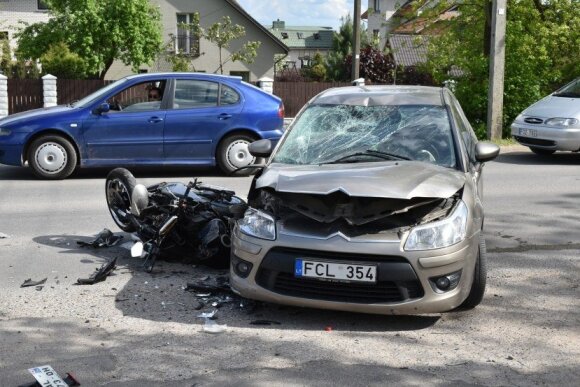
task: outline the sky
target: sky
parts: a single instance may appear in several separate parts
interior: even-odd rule
[[[260,23],[267,26],[271,26],[272,22],[277,19],[285,21],[287,26],[326,26],[333,27],[336,31],[340,25],[340,18],[347,15],[348,13],[353,14],[354,5],[353,0],[237,0],[242,7]],[[367,1],[361,0],[361,8],[366,9]]]

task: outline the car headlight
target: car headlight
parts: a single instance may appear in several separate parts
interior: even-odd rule
[[[459,201],[458,205],[450,216],[443,220],[415,227],[411,231],[406,241],[404,249],[408,251],[419,250],[426,250],[442,248],[450,246],[460,242],[466,238],[468,211],[467,207],[463,201]]]
[[[545,125],[554,126],[567,127],[574,126],[579,123],[578,119],[572,118],[551,118],[545,121]]]
[[[519,114],[515,119],[514,121],[519,122],[523,122],[523,121],[525,117],[523,114]]]
[[[263,239],[272,240],[276,239],[275,221],[273,217],[259,210],[249,208],[245,213],[244,217],[238,221],[238,225],[241,232],[247,235]]]
[[[11,134],[11,130],[9,130],[5,128],[0,128],[0,137],[5,136],[9,136]]]

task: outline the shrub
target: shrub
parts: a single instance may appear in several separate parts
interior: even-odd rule
[[[86,77],[86,65],[83,59],[76,54],[71,52],[67,45],[62,42],[50,46],[48,50],[41,56],[40,60],[42,64],[43,72],[46,74],[51,74],[62,79],[81,79]]]

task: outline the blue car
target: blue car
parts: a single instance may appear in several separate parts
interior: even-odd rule
[[[70,105],[39,109],[12,115],[0,120],[0,164],[21,166],[29,165],[37,176],[47,179],[64,179],[78,167],[187,166],[218,166],[226,173],[232,173],[239,168],[252,164],[255,160],[248,150],[248,144],[258,139],[269,139],[275,142],[282,136],[284,108],[280,99],[234,77],[194,73],[150,73],[125,77]],[[253,173],[252,167],[235,172],[240,175]]]

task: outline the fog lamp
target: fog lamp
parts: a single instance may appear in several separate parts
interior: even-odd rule
[[[434,290],[439,293],[446,292],[455,289],[459,283],[461,276],[461,270],[454,272],[449,274],[434,278],[430,278],[430,282]]]
[[[247,278],[251,271],[253,266],[252,263],[248,262],[237,257],[232,257],[232,267],[235,274],[242,278]]]

